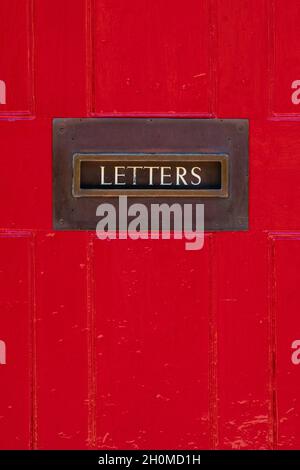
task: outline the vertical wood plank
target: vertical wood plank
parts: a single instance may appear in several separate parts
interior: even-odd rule
[[[274,119],[283,120],[299,120],[300,116],[300,103],[299,99],[300,93],[296,92],[300,87],[300,75],[299,56],[300,52],[299,39],[299,23],[300,17],[299,4],[297,0],[291,0],[288,5],[282,0],[270,0],[268,13],[269,41],[269,97],[269,116]]]
[[[88,444],[88,374],[87,331],[86,262],[86,238],[84,234],[55,233],[51,232],[47,233],[42,232],[37,237],[36,281],[37,321],[37,344],[36,348],[37,366],[37,414],[38,418],[37,429],[38,435],[37,448],[42,449],[77,449],[86,448]]]
[[[280,449],[299,449],[300,441],[298,427],[300,412],[299,402],[300,382],[300,365],[292,361],[292,355],[296,350],[291,346],[295,340],[300,340],[299,299],[299,288],[300,232],[286,233],[270,234],[270,241],[272,248],[272,268],[273,274],[271,288],[271,316],[273,324],[273,333],[271,346],[273,370],[273,380],[272,395],[274,418],[273,434],[274,438],[274,446]]]
[[[118,240],[109,242],[96,241],[94,245],[96,290],[95,305],[96,309],[97,393],[97,444],[98,448],[156,449],[171,448],[184,449],[210,448],[211,428],[209,409],[209,311],[209,269],[210,251],[209,244],[200,252],[185,252],[183,242]]]
[[[159,3],[148,0],[141,2],[137,0],[122,1],[98,0],[88,0],[88,6],[90,37],[88,48],[89,62],[92,72],[89,88],[90,98],[90,111],[91,115],[122,114],[192,114],[207,116],[212,114],[211,91],[213,84],[211,77],[211,55],[210,4],[207,0],[190,0],[187,5],[169,0]]]
[[[267,76],[267,69],[268,63],[266,59],[268,50],[267,11],[265,0],[256,1],[246,0],[239,2],[232,0],[215,0],[215,4],[218,51],[217,80],[217,116],[232,118],[264,118],[267,114],[268,81]]]
[[[266,236],[257,232],[252,234],[230,233],[218,234],[215,246],[217,251],[217,289],[214,294],[217,302],[218,336],[218,363],[219,433],[220,438],[219,447],[225,449],[268,449],[271,445],[269,434],[270,418],[270,398],[269,394],[270,380],[269,346],[270,342],[267,297],[268,287],[268,265]]]
[[[32,391],[32,346],[31,342],[32,314],[32,302],[31,277],[30,234],[5,231],[0,231],[0,340],[4,342],[6,349],[6,364],[0,364],[0,449],[29,449],[31,445],[31,433],[32,411],[31,405]]]
[[[53,0],[36,2],[36,77],[37,101],[37,112],[39,116],[58,117],[78,117],[85,116],[87,111],[86,92],[86,77],[89,73],[86,67],[86,9],[85,0],[76,1],[70,0]]]
[[[52,229],[52,200],[51,179],[52,157],[51,153],[52,139],[52,124],[50,120],[36,119],[32,120],[2,121],[0,125],[0,146],[2,158],[0,191],[1,207],[1,227],[13,229]]]
[[[33,0],[1,0],[0,5],[0,15],[2,26],[0,30],[0,42],[1,46],[0,63],[0,80],[4,82],[5,86],[5,100],[1,99],[0,110],[0,118],[18,117],[23,118],[30,118],[34,115],[35,109],[34,68],[34,21]]]

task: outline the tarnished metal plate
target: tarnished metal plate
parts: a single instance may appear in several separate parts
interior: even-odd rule
[[[149,119],[133,118],[83,118],[81,119],[54,119],[53,124],[53,224],[55,229],[62,230],[95,229],[97,224],[96,209],[99,204],[107,200],[117,206],[118,196],[125,195],[148,206],[152,203],[186,203],[190,202],[205,203],[205,230],[244,230],[248,228],[248,120],[171,119],[153,118]]]

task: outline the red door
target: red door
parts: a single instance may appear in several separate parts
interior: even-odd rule
[[[295,341],[300,337],[299,297],[300,229],[299,205],[300,111],[300,57],[299,32],[300,10],[298,0],[163,0],[1,0],[0,67],[1,230],[0,235],[0,343],[0,448],[197,449],[213,448],[240,449],[298,448],[300,444],[299,415],[300,368]],[[249,118],[249,231],[206,233],[202,251],[186,251],[182,240],[98,240],[93,232],[57,232],[52,229],[52,118],[57,117],[94,117],[98,116]]]

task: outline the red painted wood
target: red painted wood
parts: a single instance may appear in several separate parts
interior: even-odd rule
[[[1,170],[0,198],[1,202],[1,220],[2,228],[25,229],[51,229],[52,225],[51,188],[52,154],[51,156],[52,128],[50,119],[37,119],[33,120],[1,121],[0,126],[1,155],[4,163]]]
[[[213,438],[213,418],[209,411],[210,399],[209,393],[214,384],[209,382],[211,365],[206,359],[211,346],[210,341],[212,316],[210,296],[212,279],[209,273],[211,258],[208,239],[207,249],[196,254],[191,252],[182,258],[183,243],[177,241],[169,245],[167,240],[156,245],[145,241],[118,242],[105,246],[98,239],[94,243],[95,283],[95,312],[97,393],[97,445],[102,448],[192,448],[208,448]],[[180,270],[178,261],[180,257]]]
[[[36,20],[35,31],[35,49],[36,65],[35,69],[36,79],[36,92],[39,98],[36,103],[38,116],[65,117],[80,117],[86,114],[87,105],[86,90],[86,78],[89,74],[86,62],[86,39],[85,18],[86,8],[85,1],[71,0],[57,0],[49,1],[35,1],[35,16]]]
[[[34,84],[33,75],[34,71],[33,10],[33,0],[1,0],[0,7],[0,16],[2,25],[0,33],[1,54],[0,55],[0,80],[4,81],[6,88],[6,98],[5,103],[0,105],[0,118],[10,116],[30,117],[34,112]]]
[[[225,449],[268,449],[272,447],[273,443],[271,431],[274,417],[270,408],[270,389],[271,379],[268,342],[269,338],[268,293],[268,247],[266,234],[254,232],[250,234],[228,233],[220,234],[215,242],[215,255],[217,259],[215,278],[217,296],[215,300],[216,304],[218,347],[218,409],[219,447]]]
[[[275,122],[271,121],[257,122],[253,121],[251,129],[250,146],[251,157],[250,174],[256,177],[250,177],[250,189],[252,196],[250,200],[250,214],[252,222],[252,227],[262,230],[287,230],[291,231],[300,230],[299,205],[298,193],[300,173],[298,161],[300,145],[299,122]]]
[[[207,0],[190,0],[187,8],[179,1],[166,0],[162,2],[131,0],[125,2],[121,0],[102,0],[98,1],[88,0],[89,8],[91,35],[88,51],[91,63],[90,89],[91,97],[91,112],[97,114],[110,113],[145,113],[193,113],[206,115],[211,113],[211,81],[210,54],[212,47],[209,4]]]
[[[89,369],[88,354],[89,343],[87,305],[87,261],[86,238],[85,234],[79,233],[72,234],[64,233],[43,232],[37,235],[35,255],[36,295],[36,353],[35,357],[36,379],[36,401],[37,405],[35,447],[41,449],[62,448],[84,448],[88,445],[89,433],[89,412],[90,408],[88,390]],[[52,292],[49,296],[49,286],[52,286]]]
[[[6,365],[0,364],[0,445],[1,449],[27,449],[31,446],[32,420],[32,390],[33,386],[32,373],[32,331],[33,327],[31,313],[33,308],[32,299],[32,272],[31,239],[30,234],[22,233],[4,232],[0,231],[0,304],[1,340],[5,342],[6,348]]]
[[[273,323],[273,339],[272,337],[273,360],[276,367],[273,374],[274,406],[278,416],[278,421],[275,429],[278,448],[291,449],[299,449],[300,439],[298,428],[300,410],[299,403],[300,380],[299,379],[300,365],[292,363],[292,355],[294,351],[291,344],[296,340],[300,340],[300,324],[298,312],[299,308],[298,270],[300,258],[300,239],[299,234],[289,235],[276,234],[271,239],[271,253],[273,284],[271,292],[271,312]]]
[[[268,38],[266,2],[258,0],[246,0],[242,3],[235,0],[212,0],[214,11],[216,38],[216,56],[212,59],[216,69],[217,93],[216,108],[217,116],[231,118],[235,117],[256,118],[265,117],[266,111],[266,104],[268,85],[267,81],[268,61]]]
[[[6,104],[0,103],[0,153],[1,157],[0,204],[0,339],[7,344],[7,364],[0,364],[0,448],[259,448],[299,448],[299,432],[297,428],[299,379],[298,366],[291,363],[291,340],[299,338],[297,287],[298,281],[300,219],[299,190],[299,104],[292,101],[291,81],[299,80],[298,0],[245,0],[242,5],[236,0],[166,0],[160,3],[147,0],[1,0],[0,79],[6,86]],[[93,116],[196,116],[250,119],[249,192],[249,232],[207,234],[202,252],[186,252],[181,241],[99,241],[90,233],[52,232],[52,117]]]
[[[281,0],[271,0],[269,20],[271,37],[270,60],[271,73],[270,102],[270,112],[274,115],[300,118],[299,106],[292,103],[291,95],[296,90],[292,86],[293,82],[299,80],[300,72],[299,58],[300,52],[300,47],[298,38],[300,14],[298,2],[294,1],[290,3],[288,9],[285,2]],[[299,89],[300,81],[297,86]]]

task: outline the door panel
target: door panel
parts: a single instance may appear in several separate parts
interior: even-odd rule
[[[34,0],[35,16],[35,83],[36,93],[39,98],[36,101],[37,117],[78,117],[85,116],[87,107],[86,79],[89,75],[89,67],[87,63],[86,52],[87,29],[85,23],[87,3],[81,0],[64,0],[40,1]]]
[[[51,186],[51,120],[39,119],[33,120],[0,121],[0,130],[1,152],[2,159],[0,192],[1,204],[1,221],[3,228],[18,229],[52,229]]]
[[[33,77],[34,70],[33,47],[33,0],[2,0],[0,7],[0,15],[2,22],[6,26],[1,28],[0,35],[1,52],[0,59],[1,80],[5,85],[5,101],[1,95],[0,117],[31,117],[34,112],[34,102]]]
[[[183,249],[183,241],[175,241],[171,244],[166,240],[157,245],[143,241],[118,241],[107,246],[94,242],[95,302],[96,366],[97,370],[97,444],[102,447],[133,448],[208,448],[210,444],[213,418],[210,414],[210,403],[211,377],[213,365],[209,363],[208,355],[212,347],[211,277],[210,270],[211,251],[207,239],[208,248],[195,254],[190,253],[178,262],[178,252]],[[198,261],[195,265],[195,255]]]
[[[267,91],[266,76],[268,63],[266,59],[268,49],[267,16],[266,2],[258,0],[246,0],[241,2],[234,0],[212,0],[213,12],[213,22],[215,33],[215,56],[212,60],[216,69],[216,113],[218,117],[236,117],[254,119],[265,117]]]
[[[34,308],[33,292],[32,247],[32,238],[30,233],[18,231],[0,231],[0,281],[1,341],[4,341],[6,348],[6,364],[0,364],[1,383],[0,396],[0,445],[2,449],[26,449],[32,444],[31,436],[33,409],[33,372],[32,359],[33,353],[32,344]]]
[[[220,234],[215,242],[215,252],[217,263],[215,276],[216,280],[215,297],[217,321],[218,353],[218,383],[219,447],[229,449],[242,449],[246,448],[261,449],[267,449],[271,447],[273,438],[271,432],[274,416],[270,407],[270,392],[271,374],[269,358],[269,344],[270,338],[268,304],[267,300],[268,284],[268,240],[265,233],[252,232],[240,234]]]
[[[270,113],[273,117],[284,118],[299,118],[299,109],[295,104],[291,98],[291,94],[296,91],[293,83],[299,79],[300,70],[299,61],[300,48],[298,39],[299,35],[299,24],[300,14],[298,2],[290,2],[288,9],[286,3],[282,0],[272,0],[270,3],[270,9],[268,18],[269,22],[270,38],[270,92]],[[295,98],[298,97],[298,92]],[[298,89],[300,83],[297,86]]]
[[[90,28],[90,39],[88,52],[91,65],[91,73],[89,80],[91,99],[91,112],[96,115],[123,113],[143,114],[152,113],[195,113],[203,115],[211,115],[212,71],[211,62],[212,36],[210,20],[210,3],[206,0],[190,0],[187,9],[182,3],[169,0],[158,2],[131,0],[126,2],[106,0],[100,1],[88,0],[88,16]]]
[[[85,234],[74,233],[71,238],[69,233],[42,232],[37,234],[35,246],[36,307],[35,365],[36,383],[35,398],[37,407],[35,419],[36,433],[33,444],[39,448],[62,448],[68,449],[85,448],[89,443],[89,418],[91,407],[88,386],[91,380],[90,358],[91,339],[90,341],[87,290],[87,247]],[[52,292],[49,296],[49,286],[52,286]]]
[[[298,312],[299,308],[299,294],[298,290],[300,251],[299,234],[277,234],[272,236],[272,248],[273,288],[271,292],[271,313],[273,332],[272,339],[273,361],[276,366],[273,375],[273,388],[275,401],[274,406],[278,414],[275,431],[278,436],[278,447],[288,449],[298,449],[300,443],[298,430],[299,414],[300,410],[298,401],[299,391],[299,375],[297,355],[293,358],[293,353],[297,352],[293,345],[294,341],[299,339],[298,333],[300,325]]]

